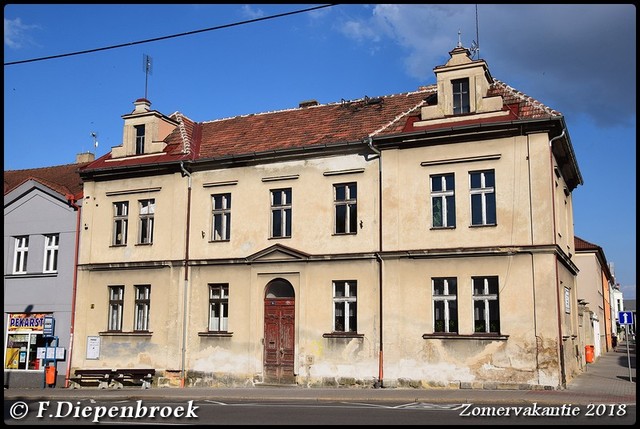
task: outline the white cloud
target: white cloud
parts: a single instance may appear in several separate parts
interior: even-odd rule
[[[20,18],[10,19],[4,18],[4,45],[12,49],[19,49],[28,44],[32,44],[31,40],[28,33],[28,30],[39,28],[37,25],[29,25],[23,24]]]
[[[255,9],[250,6],[252,5],[243,5],[242,10],[243,14],[251,19],[256,19],[261,18],[265,16],[265,13],[260,9]]]

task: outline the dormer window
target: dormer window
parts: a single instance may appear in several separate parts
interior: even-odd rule
[[[456,115],[461,114],[470,113],[470,104],[469,85],[469,81],[468,77],[463,79],[458,79],[452,80],[453,98],[453,114]]]
[[[138,155],[144,154],[145,132],[145,125],[136,125],[138,126],[134,126],[136,132],[135,147],[135,154]]]

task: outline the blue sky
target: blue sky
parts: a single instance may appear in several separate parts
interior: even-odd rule
[[[147,95],[154,109],[169,115],[177,110],[198,122],[246,114],[294,108],[303,100],[315,99],[322,103],[407,92],[435,82],[434,67],[445,63],[459,38],[465,47],[479,40],[480,56],[488,63],[492,76],[564,114],[584,183],[573,192],[575,234],[602,247],[627,300],[636,297],[636,9],[633,4],[589,5],[483,5],[474,5],[365,5],[355,4],[335,5],[300,13],[295,12],[320,6],[272,4],[181,5],[127,4],[7,4],[4,9],[4,170],[12,170],[73,163],[78,152],[95,151],[97,158],[122,142],[122,115],[132,112],[134,100]],[[152,57],[152,68],[145,90],[144,55]],[[137,42],[186,33],[194,33],[147,43]],[[97,149],[90,133],[97,133]],[[102,49],[78,55],[66,54]]]

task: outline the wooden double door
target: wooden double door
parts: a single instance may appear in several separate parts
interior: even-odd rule
[[[267,285],[264,303],[264,383],[295,384],[294,365],[295,343],[295,300],[293,288],[286,280],[276,279]]]

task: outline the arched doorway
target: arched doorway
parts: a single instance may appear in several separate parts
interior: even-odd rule
[[[295,293],[291,283],[281,278],[276,278],[268,283],[265,289],[264,314],[264,382],[269,383],[291,384],[295,383],[294,368],[295,328]]]

